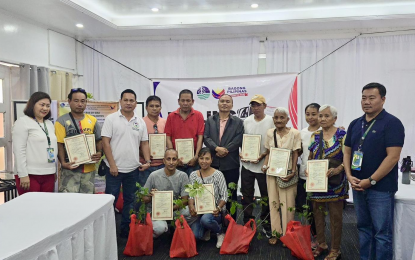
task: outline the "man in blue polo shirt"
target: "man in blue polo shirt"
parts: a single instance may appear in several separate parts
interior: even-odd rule
[[[361,259],[377,259],[388,260],[393,258],[393,237],[394,195],[398,188],[398,163],[404,142],[404,127],[400,120],[383,109],[386,97],[386,88],[378,83],[370,83],[363,87],[361,105],[365,115],[354,120],[349,126],[345,142],[344,159],[344,166],[348,180],[351,184],[353,191],[353,197],[357,219],[357,225],[359,233],[360,253]]]

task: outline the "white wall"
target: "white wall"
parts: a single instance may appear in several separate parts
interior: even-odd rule
[[[49,53],[50,49],[49,44],[49,36],[48,29],[32,22],[28,22],[22,19],[12,15],[0,9],[0,61],[3,61],[15,63],[24,63],[72,72],[73,73],[77,73],[76,64],[71,63],[69,66],[67,60],[76,61],[75,50],[73,51],[65,52],[64,55],[56,56],[56,52],[52,52],[52,60],[54,60],[54,64],[58,64],[60,66],[51,66],[49,60]],[[52,50],[59,50],[62,46],[58,45],[59,41],[52,41],[51,44]],[[68,42],[70,39],[66,37]]]

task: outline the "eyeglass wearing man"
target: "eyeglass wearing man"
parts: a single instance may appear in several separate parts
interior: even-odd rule
[[[160,113],[162,108],[161,106],[162,100],[157,96],[149,96],[146,101],[146,106],[147,116],[143,117],[143,119],[146,125],[148,134],[160,134],[164,133],[166,122],[165,118],[160,117]],[[149,168],[145,170],[139,172],[135,177],[135,181],[139,183],[143,188],[150,174],[155,171],[164,167],[163,159],[153,159],[151,156],[151,163]],[[140,151],[140,163],[144,164],[145,160],[142,153]]]
[[[395,203],[394,196],[398,188],[398,163],[405,136],[404,127],[400,120],[387,112],[383,107],[386,100],[386,88],[378,83],[368,83],[362,90],[361,107],[365,114],[352,122],[348,129],[345,142],[344,159],[344,167],[349,181],[353,190],[353,198],[357,219],[357,226],[359,233],[360,255],[361,259],[378,259],[386,260],[393,259],[393,237],[394,207]]]
[[[190,90],[184,89],[179,94],[178,105],[179,103],[179,108],[171,113],[168,116],[165,128],[165,132],[167,136],[167,147],[170,148],[176,149],[175,143],[176,139],[193,139],[194,147],[194,157],[189,162],[185,163],[179,157],[178,170],[186,172],[188,176],[194,171],[200,168],[198,164],[198,159],[197,155],[202,148],[204,128],[204,119],[202,113],[192,108],[194,103],[193,94]]]
[[[128,237],[130,220],[130,210],[133,209],[135,199],[136,185],[134,176],[139,174],[139,171],[144,171],[149,168],[151,162],[149,149],[147,128],[145,123],[134,111],[137,104],[135,91],[126,88],[121,94],[120,103],[121,109],[118,111],[106,117],[102,130],[103,146],[106,157],[104,161],[106,165],[106,194],[111,194],[115,197],[114,206],[118,198],[121,184],[123,188],[123,197],[124,201],[120,226],[121,232],[121,237]],[[140,147],[146,163],[142,164],[139,161]]]
[[[96,143],[96,153],[91,156],[92,161],[97,162],[99,161],[102,155],[101,128],[94,116],[84,113],[87,103],[87,94],[85,90],[81,88],[73,88],[68,95],[68,101],[71,111],[70,113],[63,115],[56,120],[55,127],[55,133],[57,137],[58,145],[58,157],[62,167],[61,176],[61,184],[59,188],[59,192],[88,193],[94,193],[95,163],[75,165],[75,162],[69,162],[64,143],[64,138],[81,134],[94,134]]]

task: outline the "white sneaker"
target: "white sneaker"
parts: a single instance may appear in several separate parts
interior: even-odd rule
[[[200,239],[204,241],[209,241],[210,239],[210,235],[211,231],[210,230],[206,230],[202,238]]]
[[[225,237],[225,234],[223,233],[219,234],[217,234],[217,242],[216,246],[217,248],[221,248],[222,245]]]

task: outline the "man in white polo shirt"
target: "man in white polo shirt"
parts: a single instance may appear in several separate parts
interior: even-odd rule
[[[121,184],[123,189],[123,197],[124,201],[122,213],[122,218],[120,227],[121,231],[121,237],[128,237],[130,218],[129,220],[130,211],[133,207],[135,199],[136,183],[135,184],[134,174],[138,174],[139,169],[144,170],[150,167],[150,155],[147,130],[145,122],[134,111],[137,103],[135,91],[126,88],[121,94],[120,105],[122,109],[108,116],[105,120],[101,133],[103,144],[103,148],[106,158],[104,159],[106,166],[106,193],[115,196],[114,206],[117,201]],[[142,165],[139,160],[139,152],[140,146],[146,163]]]

